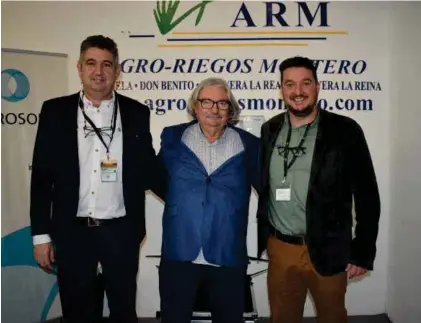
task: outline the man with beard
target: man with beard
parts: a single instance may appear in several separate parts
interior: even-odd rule
[[[380,213],[380,201],[376,177],[368,147],[361,127],[352,119],[319,109],[317,105],[319,85],[314,64],[309,58],[294,57],[285,60],[280,64],[281,80],[281,90],[287,111],[270,119],[262,127],[262,191],[259,197],[258,215],[259,231],[259,258],[266,248],[269,260],[268,277],[268,292],[272,323],[297,323],[302,321],[307,292],[311,293],[316,307],[318,323],[347,323],[345,296],[348,279],[360,277],[373,268]],[[352,213],[353,199],[355,204],[355,235],[352,234],[353,218]]]

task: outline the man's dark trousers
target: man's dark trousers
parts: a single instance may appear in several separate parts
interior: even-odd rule
[[[162,259],[159,270],[159,286],[161,301],[161,314],[162,318],[161,323],[190,323],[194,309],[194,305],[198,296],[198,290],[199,284],[203,284],[207,287],[209,304],[211,309],[213,323],[240,323],[244,322],[243,317],[244,311],[246,268],[218,267],[207,265],[196,264],[189,262],[170,261]]]

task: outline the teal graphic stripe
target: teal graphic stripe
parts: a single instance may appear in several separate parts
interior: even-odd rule
[[[1,245],[1,250],[2,254],[1,261],[1,267],[24,266],[34,267],[41,269],[33,256],[33,245],[31,231],[31,227],[27,226],[9,234],[2,238]],[[55,299],[59,291],[57,280],[50,290],[43,307],[41,314],[41,322],[44,322],[47,318],[48,314]],[[52,274],[56,275],[56,269],[55,267]]]
[[[43,322],[47,320],[47,317],[50,310],[55,299],[58,294],[59,290],[58,286],[58,282],[56,282],[52,287],[48,296],[45,304],[42,311],[41,316],[40,322]]]

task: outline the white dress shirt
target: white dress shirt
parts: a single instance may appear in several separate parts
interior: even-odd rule
[[[101,182],[101,160],[107,159],[106,148],[83,115],[82,111],[78,106],[77,127],[80,178],[79,199],[77,217],[90,217],[98,219],[108,219],[125,216],[126,213],[123,196],[122,179],[122,131],[121,120],[119,110],[117,112],[116,127],[112,141],[109,147],[109,158],[117,161],[117,180],[114,182]],[[85,114],[89,117],[98,129],[102,129],[101,133],[106,132],[108,136],[103,134],[102,136],[106,144],[109,145],[113,118],[115,94],[111,100],[102,101],[99,107],[95,107],[84,95],[82,100],[84,107]],[[50,242],[52,238],[47,234],[43,235],[38,235],[33,237],[33,243],[38,244]]]

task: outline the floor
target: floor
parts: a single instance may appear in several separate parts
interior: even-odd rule
[[[355,316],[349,317],[349,322],[347,323],[392,323],[385,314],[381,314],[383,315],[361,316]],[[144,319],[139,319],[139,323],[156,323],[160,322],[156,319],[152,318],[142,318]],[[305,318],[302,323],[314,323],[317,321],[313,318]],[[50,323],[60,323],[61,321],[60,319],[57,319],[48,321]],[[270,321],[267,319],[261,319],[260,318],[259,323],[267,323]],[[108,322],[105,318],[104,323]]]

